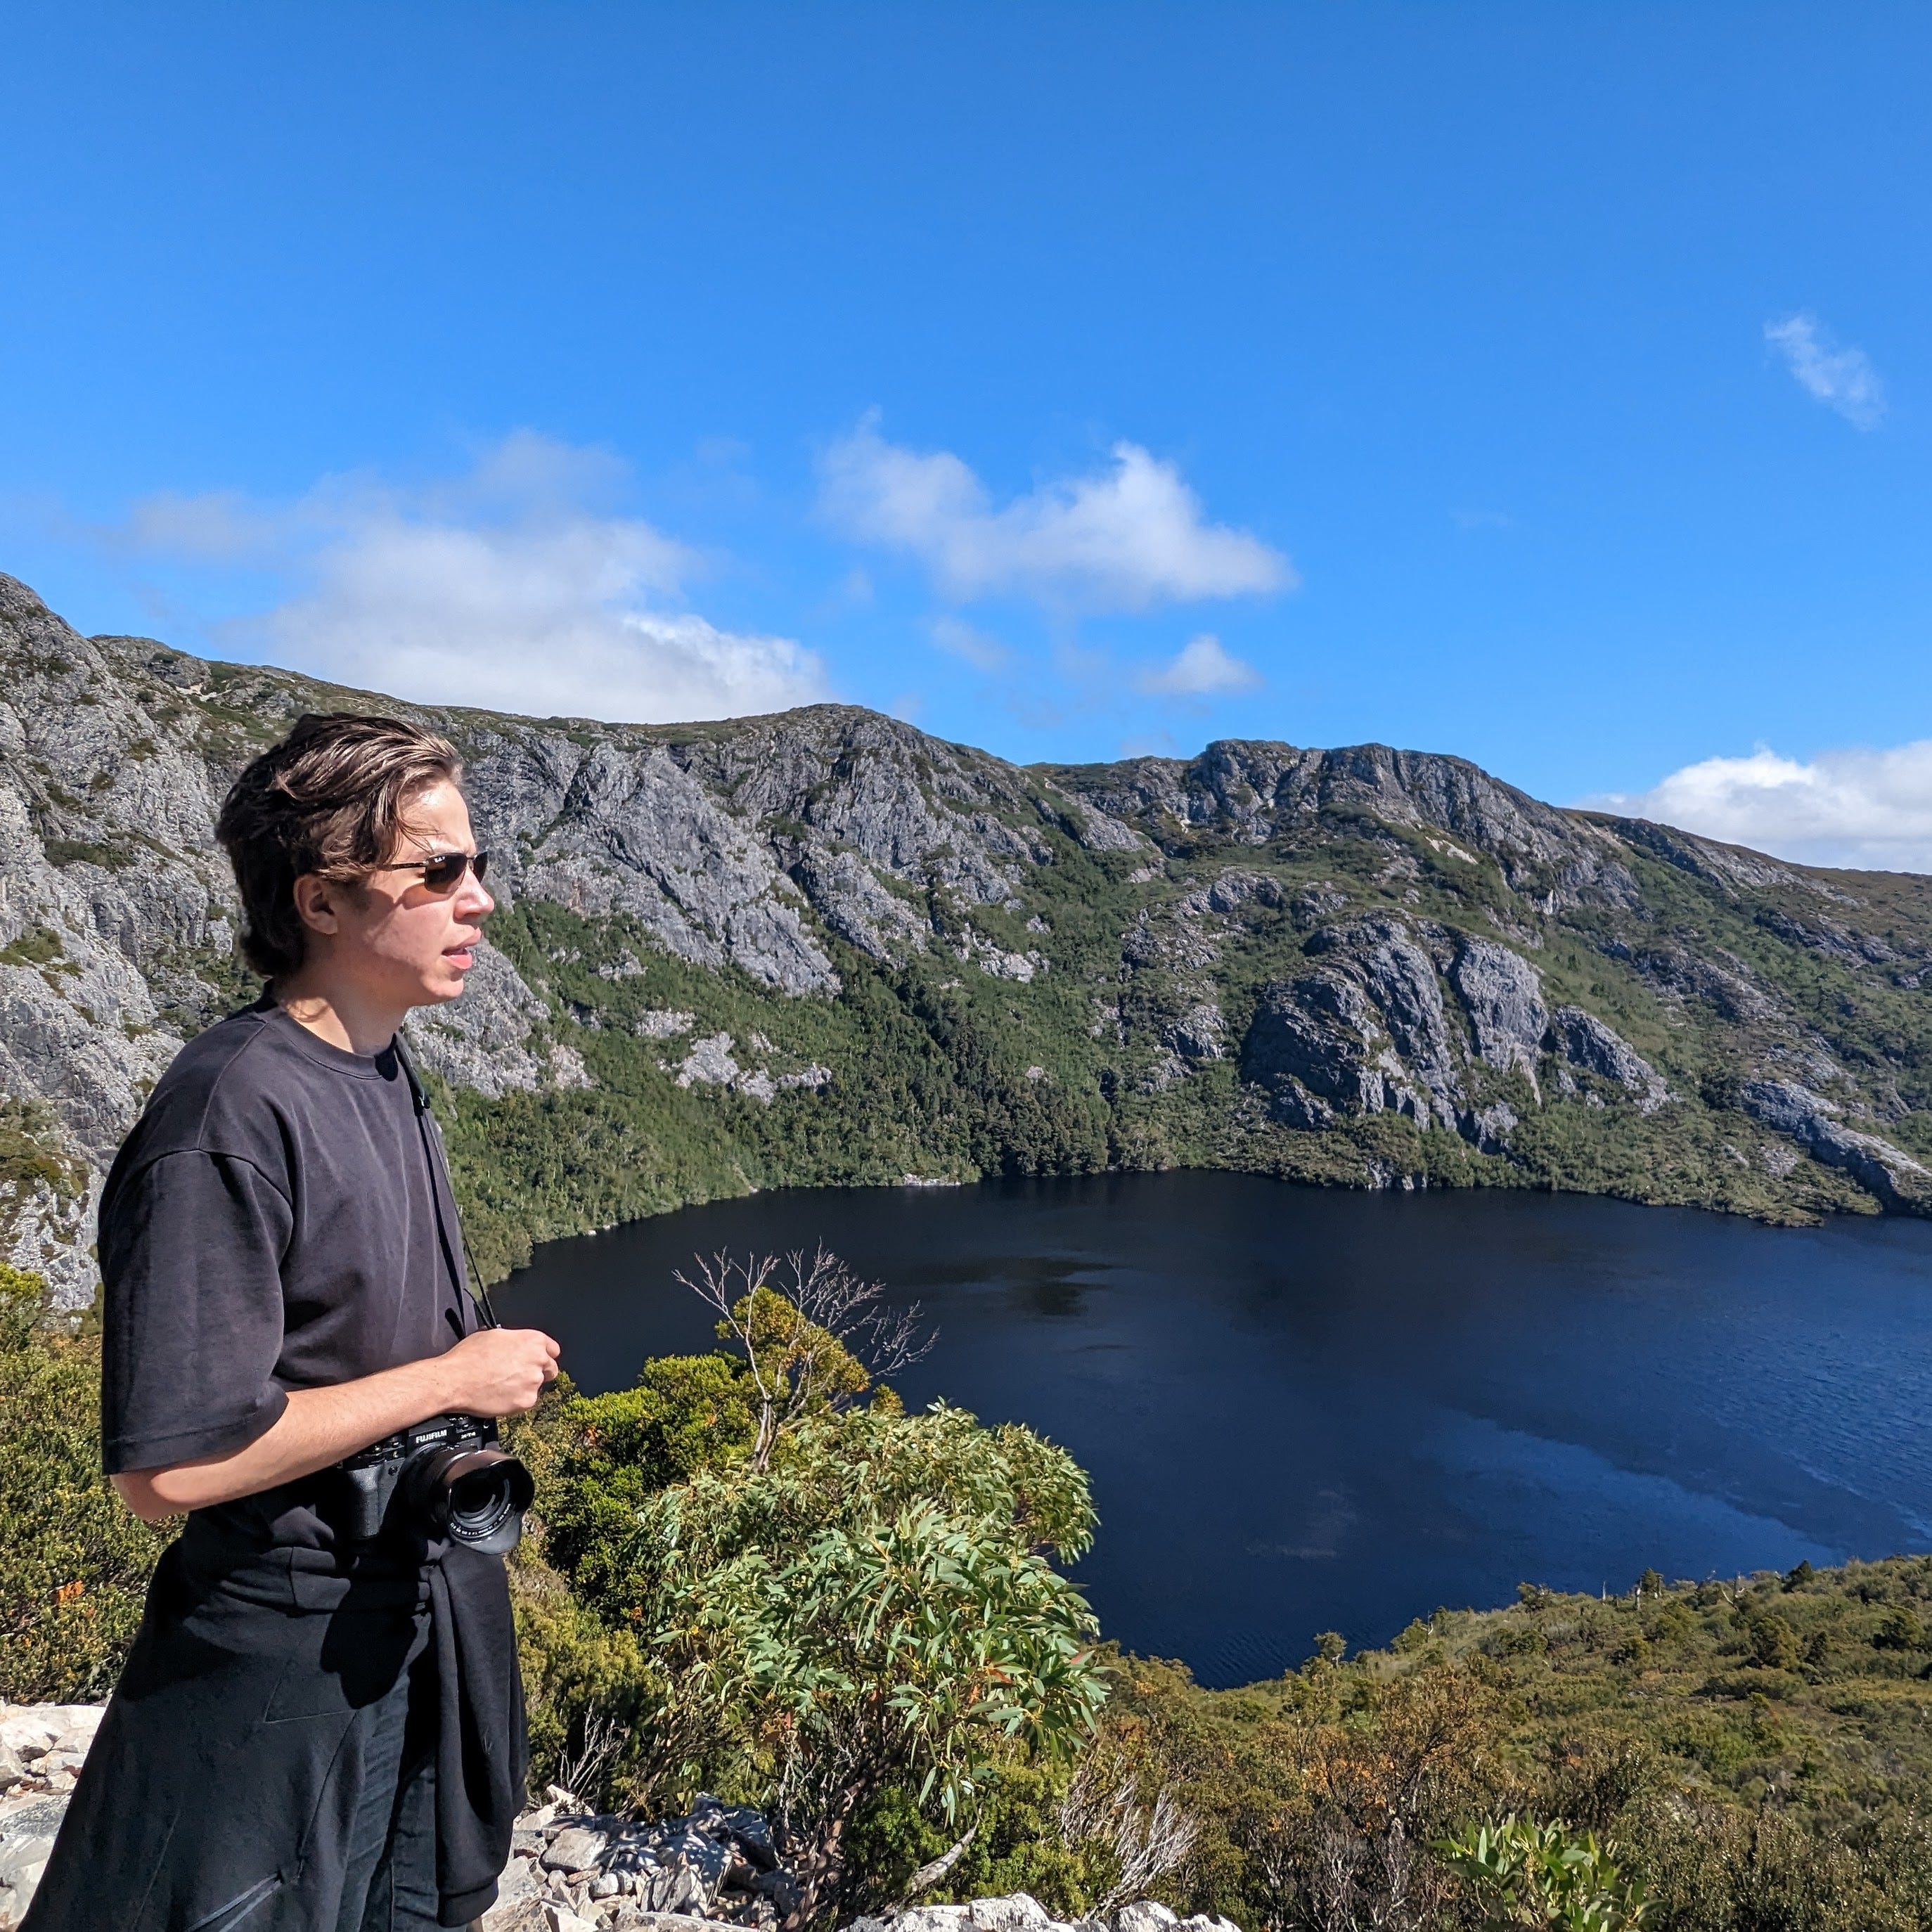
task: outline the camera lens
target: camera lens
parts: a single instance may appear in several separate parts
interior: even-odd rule
[[[499,1449],[446,1448],[426,1454],[410,1468],[407,1479],[412,1503],[435,1533],[487,1553],[506,1553],[515,1546],[520,1537],[522,1515],[533,1498],[534,1482],[520,1460]]]

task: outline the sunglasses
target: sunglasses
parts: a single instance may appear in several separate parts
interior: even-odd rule
[[[424,885],[434,892],[446,892],[457,886],[467,872],[472,872],[479,885],[484,880],[490,855],[486,849],[472,854],[458,851],[415,861],[397,862],[375,868],[374,871],[420,870]]]

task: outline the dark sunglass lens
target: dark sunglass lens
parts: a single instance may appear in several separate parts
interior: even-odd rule
[[[477,881],[480,884],[484,877],[490,855],[486,849],[478,851],[470,860],[470,867]]]
[[[423,871],[424,884],[431,890],[440,892],[450,889],[462,878],[467,862],[466,854],[458,854],[441,856],[425,864]]]

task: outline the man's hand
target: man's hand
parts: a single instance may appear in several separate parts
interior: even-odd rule
[[[392,1433],[442,1412],[455,1411],[488,1418],[527,1412],[535,1406],[544,1385],[557,1375],[558,1343],[538,1330],[491,1328],[471,1334],[445,1353],[338,1385],[290,1392],[283,1414],[263,1434],[238,1450],[158,1469],[116,1474],[112,1484],[130,1510],[151,1522],[185,1510],[230,1502],[316,1472]]]
[[[490,1418],[526,1412],[535,1407],[544,1385],[558,1375],[559,1344],[541,1330],[496,1328],[482,1329],[467,1336],[436,1360],[445,1380],[446,1407],[451,1411]]]

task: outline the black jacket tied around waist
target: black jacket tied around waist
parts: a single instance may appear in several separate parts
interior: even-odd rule
[[[381,1556],[344,1566],[325,1550],[235,1548],[219,1526],[193,1519],[158,1566],[126,1671],[106,1712],[22,1932],[301,1932],[335,1924],[346,1845],[364,1783],[362,1716],[408,1672],[434,1683],[439,1921],[465,1926],[493,1904],[523,1794],[528,1756],[511,1610],[502,1560],[454,1544],[429,1546],[416,1562]]]

